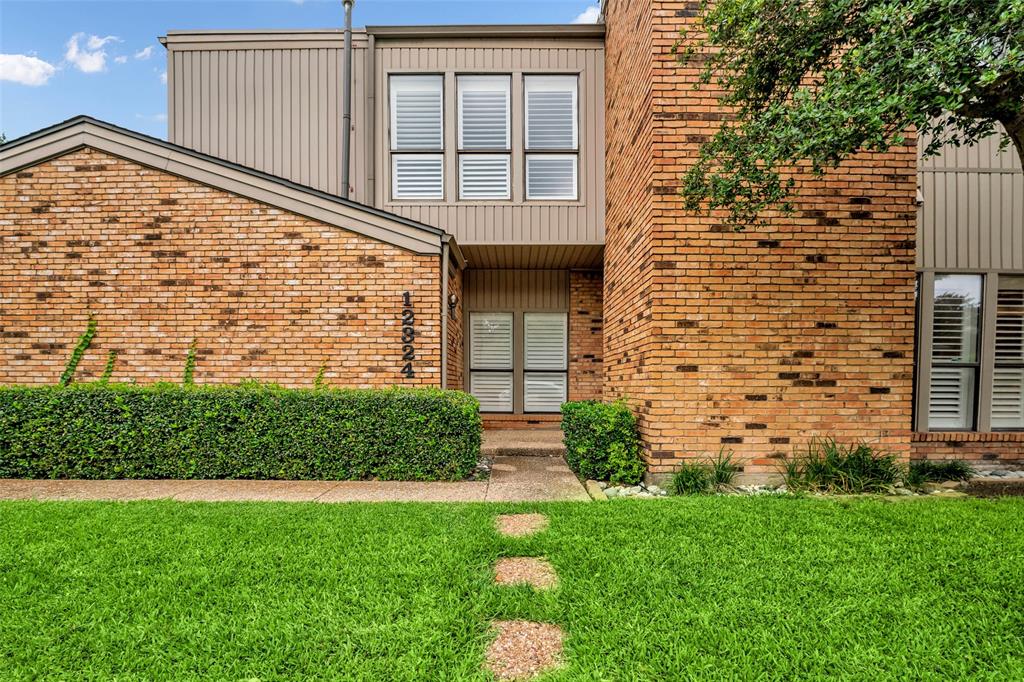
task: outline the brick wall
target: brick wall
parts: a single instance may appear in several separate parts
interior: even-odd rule
[[[929,432],[913,434],[911,460],[935,460],[956,459],[965,461],[980,469],[998,466],[1024,467],[1024,433],[1017,432],[970,433],[958,432]]]
[[[626,395],[637,409],[652,473],[668,473],[682,460],[732,449],[752,473],[776,471],[778,459],[817,435],[830,435],[844,442],[864,440],[909,457],[914,323],[915,153],[913,143],[887,154],[860,155],[821,179],[799,172],[795,214],[772,217],[768,226],[736,233],[716,218],[685,212],[678,196],[681,175],[696,157],[699,144],[715,131],[723,116],[712,89],[693,90],[700,65],[679,65],[670,51],[683,26],[695,27],[698,2],[629,2],[614,0],[606,6],[608,154],[608,256],[605,267],[606,333],[605,354],[606,396]],[[619,157],[631,144],[644,148],[645,158],[622,161]],[[641,46],[651,44],[650,65],[641,64]],[[650,107],[650,118],[641,119],[635,109]]]
[[[56,382],[91,312],[98,320],[98,332],[77,373],[79,381],[99,376],[110,348],[118,351],[114,381],[180,381],[190,339],[198,339],[197,383],[219,383],[251,378],[293,386],[311,386],[321,363],[327,363],[326,380],[332,386],[439,385],[438,257],[416,254],[86,148],[0,179],[1,233],[0,248],[0,383],[46,384]],[[411,291],[417,316],[416,378],[402,377],[400,317],[403,291]]]
[[[464,309],[463,274],[462,270],[455,268],[453,274],[449,278],[448,288],[449,296],[454,294],[456,298],[456,304],[453,316],[449,315],[447,326],[447,348],[446,385],[449,390],[464,390],[464,322],[463,313]],[[445,313],[448,314],[447,301],[445,305]]]
[[[603,280],[601,271],[570,271],[569,350],[568,394],[569,400],[583,400],[598,399],[602,398],[603,318]]]
[[[651,87],[654,71],[652,26],[654,10],[653,3],[613,0],[605,3],[606,23],[605,58],[605,112],[606,239],[604,259],[604,399],[614,399],[629,396],[638,416],[640,430],[646,444],[652,444],[650,404],[644,397],[652,384],[649,361],[658,341],[652,336],[651,303],[654,271],[651,256],[653,241],[652,162],[654,123],[653,91]]]

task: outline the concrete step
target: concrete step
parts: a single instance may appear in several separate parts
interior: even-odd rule
[[[481,448],[483,455],[491,458],[500,456],[529,457],[562,457],[565,453],[565,448],[562,442],[562,433],[560,429],[485,429]]]

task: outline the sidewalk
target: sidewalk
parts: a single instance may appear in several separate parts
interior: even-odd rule
[[[494,458],[490,480],[483,481],[435,482],[361,481],[262,481],[240,480],[34,480],[0,479],[0,500],[109,500],[122,501],[168,499],[183,501],[271,501],[336,503],[341,502],[375,502],[398,501],[421,502],[495,502],[591,500],[584,488],[560,457],[525,457],[503,456]]]

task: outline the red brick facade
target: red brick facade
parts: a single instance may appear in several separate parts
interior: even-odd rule
[[[569,278],[569,345],[568,400],[588,400],[601,399],[603,378],[602,366],[603,350],[603,280],[601,271],[571,271]]]
[[[914,433],[910,459],[917,460],[935,460],[954,459],[963,460],[977,467],[982,468],[992,465],[1007,465],[1024,467],[1024,433],[1018,432],[975,433],[953,432],[944,432]]]
[[[57,381],[91,312],[99,323],[96,337],[78,368],[78,380],[95,379],[102,371],[109,349],[118,351],[114,381],[180,381],[190,341],[197,338],[196,383],[216,383],[255,379],[291,386],[311,386],[321,364],[325,363],[327,384],[351,386],[440,385],[439,257],[411,252],[87,148],[0,178],[0,206],[4,207],[0,249],[0,383],[51,384]],[[416,315],[416,375],[412,380],[402,376],[401,311],[404,291],[410,291]]]
[[[614,0],[606,5],[607,237],[605,272],[605,398],[627,396],[637,410],[652,473],[668,473],[682,460],[732,449],[751,471],[775,471],[777,458],[805,445],[811,436],[828,435],[845,442],[865,440],[905,457],[909,456],[913,362],[916,153],[912,144],[888,154],[860,155],[823,179],[801,174],[795,214],[773,218],[769,226],[736,233],[715,218],[685,212],[678,195],[681,176],[722,118],[714,90],[694,90],[700,65],[678,65],[671,50],[683,26],[694,28],[699,2],[630,2]]]

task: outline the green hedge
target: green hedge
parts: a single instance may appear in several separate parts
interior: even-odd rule
[[[639,455],[639,438],[636,420],[629,408],[623,402],[605,403],[593,401],[566,402],[562,406],[562,427],[568,465],[581,477],[587,479],[605,480],[618,484],[635,484],[641,480],[645,469],[644,464]]]
[[[462,392],[431,389],[287,389],[263,386],[208,386],[84,384],[65,387],[0,387],[0,477],[115,479],[166,478],[197,479],[318,479],[455,480],[467,477],[478,463],[482,428],[476,399]]]

